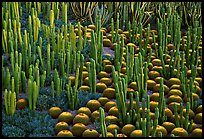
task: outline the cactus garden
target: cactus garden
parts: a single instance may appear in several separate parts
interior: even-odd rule
[[[202,137],[202,27],[201,2],[2,2],[2,136],[7,137]]]

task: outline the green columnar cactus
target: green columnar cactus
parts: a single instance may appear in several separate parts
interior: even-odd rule
[[[149,65],[151,58],[152,54],[152,50],[151,48],[147,59],[147,67]]]
[[[111,32],[112,40],[111,38],[112,43],[116,43],[115,37],[114,34],[114,20],[115,19],[111,18]]]
[[[94,59],[97,64],[97,52],[96,39],[93,29],[91,32],[91,46],[90,50],[91,48],[90,53],[90,58]]]
[[[156,135],[156,128],[158,124],[159,113],[159,109],[157,108],[155,108],[155,117],[153,125],[152,137],[155,137]]]
[[[64,30],[64,34],[65,46],[67,46],[68,36],[68,32],[67,34],[68,30],[68,26],[66,25],[65,24]]]
[[[127,86],[126,82],[127,78],[126,81],[123,77],[122,80],[120,77],[120,82],[119,80],[118,84],[115,84],[116,87],[114,88],[118,88],[120,89],[116,89],[116,103],[118,108],[119,114],[119,118],[122,125],[126,124],[127,123],[127,119],[126,115],[127,116],[126,102],[126,98],[127,90],[126,88]]]
[[[147,52],[147,46],[149,42],[150,28],[150,24],[148,24],[147,29],[147,33],[145,41],[144,39],[144,43],[145,55]]]
[[[33,75],[36,75],[34,76],[35,78],[35,82],[36,80],[37,87],[40,87],[40,75],[38,65],[36,62],[33,72]],[[39,89],[41,88],[37,88],[37,89],[36,93],[37,92],[41,91]]]
[[[41,67],[42,65],[42,70],[44,70],[44,59],[42,57],[41,47],[39,46],[37,48],[38,50],[38,54],[40,59]]]
[[[142,118],[144,121],[145,117],[145,107],[146,109],[145,104],[145,100],[146,99],[142,98]]]
[[[40,21],[39,18],[35,17],[34,20],[33,25],[34,23],[34,42],[36,43],[38,41],[38,37],[40,25]]]
[[[150,136],[151,124],[150,114],[150,110],[151,109],[147,108],[146,113],[146,120],[147,118],[146,125],[146,137],[149,137]]]
[[[78,24],[78,31],[79,41],[78,39],[79,43],[79,47],[78,51],[81,51],[83,47],[82,44],[83,46],[82,42],[82,38],[81,25],[79,21]]]
[[[90,89],[91,94],[93,91],[93,85],[92,87],[93,83],[92,85],[92,79],[91,68],[90,63],[87,64],[88,76],[89,81]]]
[[[71,31],[70,35],[71,49],[71,53],[72,51],[73,58],[71,60],[73,61],[70,63],[70,67],[72,67],[71,72],[72,73],[74,73],[76,70],[76,64],[75,66],[76,60],[76,34],[74,32],[74,26],[71,25],[71,22],[70,25],[70,33]]]
[[[51,70],[53,70],[55,66],[55,51],[52,51],[51,56]]]
[[[97,58],[97,62],[99,62],[95,64],[97,65],[96,68],[98,74],[102,69],[102,61],[103,47],[103,35],[102,31],[100,31],[99,36],[98,50],[97,53],[98,51]]]
[[[76,56],[76,64],[75,62],[76,68],[79,66],[80,62],[80,51],[77,51]]]
[[[68,84],[66,86],[67,90],[68,104],[68,108],[69,108],[73,110],[77,108],[78,106],[79,101],[78,98],[78,92],[76,87],[74,85],[74,88],[71,87],[71,80],[69,80]]]
[[[102,137],[107,137],[107,129],[105,121],[105,113],[103,108],[101,107],[99,108],[100,120],[100,126]]]
[[[16,97],[18,97],[19,91],[19,82],[20,78],[18,72],[19,72],[18,63],[15,63],[14,77],[15,83],[15,87]]]
[[[129,112],[127,112],[126,117],[127,117],[126,122],[128,124],[130,124],[131,121],[129,120],[131,120]]]
[[[60,80],[59,76],[56,80],[56,84],[55,82],[56,86],[56,96],[60,96]]]
[[[60,80],[59,75],[57,70],[55,68],[54,75],[54,83],[56,86],[56,95],[59,96],[60,92]]]
[[[39,2],[37,2],[37,14],[38,16],[41,12],[41,3]]]
[[[32,110],[33,108],[32,104],[34,103],[32,102],[33,96],[33,86],[32,88],[33,84],[33,82],[29,77],[28,82],[28,97],[29,105],[29,109]]]
[[[54,11],[52,10],[50,10],[50,24],[51,30],[53,28],[54,22]]]
[[[56,38],[55,30],[53,29],[51,34],[52,36],[52,46],[54,51],[57,51],[57,48],[55,47],[57,47],[55,38]],[[53,28],[55,28],[54,26]],[[49,42],[49,41],[48,40],[48,42]]]
[[[163,78],[160,78],[160,88],[159,101],[158,107],[159,111],[159,120],[162,120],[160,119],[164,116],[162,115],[165,108],[163,107],[164,97],[164,83]]]
[[[80,54],[80,62],[79,75],[79,86],[82,86],[83,80],[82,74],[83,70],[84,62],[84,58],[83,54]]]
[[[39,44],[41,51],[42,49],[42,37],[40,37],[39,40]]]
[[[71,89],[71,79],[70,81],[69,79],[68,84],[66,84],[67,92],[68,106],[70,109],[71,101],[71,91],[70,93]]]
[[[32,94],[32,102],[33,100],[32,105],[33,105],[32,108],[34,111],[36,109],[36,105],[38,94],[38,86],[36,85],[36,81],[34,81],[32,87],[33,88],[32,91],[33,91]]]
[[[130,65],[130,61],[129,63],[130,60],[128,56],[129,54],[129,50],[127,46],[126,49],[126,74],[129,82],[129,73],[130,75],[129,71]]]
[[[33,30],[31,29],[33,29],[32,25],[33,27],[32,23],[32,19],[30,15],[29,16],[29,34],[31,34],[27,37],[31,39],[33,34]]]
[[[183,115],[183,103],[180,103],[180,119],[179,124],[180,122],[180,127],[183,128],[183,123],[184,125],[183,121],[183,117],[182,119]]]
[[[141,98],[146,96],[147,86],[147,81],[148,77],[147,70],[148,67],[147,62],[144,62],[144,67],[143,69],[142,56],[140,52],[139,55],[139,56],[134,58],[134,78],[138,84],[138,91],[142,93],[142,97],[140,97],[141,100]]]
[[[176,104],[174,104],[174,111],[175,119],[175,123],[176,127],[180,127],[180,122],[178,118],[178,114],[177,109],[178,109]],[[182,117],[179,118],[182,120]]]
[[[193,119],[191,119],[190,123],[187,130],[189,132],[187,133],[192,132],[193,128]]]
[[[114,47],[115,51],[114,50],[115,54],[114,63],[117,71],[119,71],[121,67],[120,66],[119,64],[118,66],[119,61],[120,51],[119,52],[120,48],[118,43],[114,43]]]
[[[43,71],[43,74],[41,76],[41,87],[44,87],[46,76],[46,71]]]
[[[136,108],[136,114],[139,114],[139,110],[140,106],[139,103],[140,105],[139,98],[139,92],[137,91],[136,90],[135,94]]]
[[[14,73],[14,55],[12,51],[10,55],[11,59],[11,65],[12,73]]]
[[[25,94],[26,90],[26,76],[24,71],[21,71],[22,83],[22,92],[24,92]]]
[[[50,56],[50,44],[48,44],[47,47],[47,65],[46,70],[47,68],[47,74],[49,75],[51,71],[51,67],[50,63],[51,65]]]
[[[22,53],[19,53],[19,58],[17,59],[19,59],[18,63],[19,63],[20,70],[21,72],[22,66]]]
[[[70,60],[71,62],[70,57],[70,53],[69,49],[70,48],[66,49],[66,60],[67,58],[66,67],[67,75],[69,75],[70,71]],[[68,46],[70,46],[70,43],[68,41]]]
[[[86,46],[87,36],[86,37],[87,31],[87,26],[84,27],[84,31],[83,36],[84,34],[83,39],[84,39],[83,44],[83,48],[87,47]]]
[[[54,81],[51,82],[52,94],[53,99],[55,95],[54,94]]]
[[[129,71],[128,84],[133,78],[133,74],[134,60],[134,48],[133,47],[129,47],[130,49],[130,60]]]
[[[18,61],[19,63],[18,58],[18,51],[14,51],[16,52],[13,54],[15,54],[15,58],[14,62],[18,64],[19,64]]]
[[[14,77],[12,77],[11,84],[11,92],[15,92],[15,88]]]
[[[148,136],[145,134],[147,134],[146,129],[147,131],[146,127],[146,123],[147,124],[145,120],[142,120],[142,133],[144,137]]]
[[[67,25],[67,4],[63,5],[65,6],[64,9],[64,21]]]
[[[118,84],[118,74],[116,74],[115,69],[114,65],[113,67],[112,65],[112,73],[111,73],[114,84]],[[117,87],[116,89],[118,89]],[[116,92],[117,92],[117,91],[116,90]]]
[[[92,89],[93,92],[91,93],[95,93],[96,91],[96,65],[95,60],[91,59],[90,60],[91,64],[90,67],[91,65],[91,69],[92,73],[91,71],[92,75],[92,83],[93,91]]]
[[[138,30],[140,35],[139,38],[139,50],[141,54],[142,51],[142,37],[143,39],[142,30],[142,23],[141,22],[137,25],[139,25]]]
[[[75,85],[75,89],[78,89],[79,81],[79,65],[76,70]]]
[[[15,112],[16,108],[16,93],[11,91],[8,92],[7,89],[5,89],[4,94],[4,100],[6,112],[7,115],[9,115],[13,116]]]
[[[185,121],[184,127],[187,131],[188,127],[189,117],[190,106],[190,102],[187,102],[186,104],[186,108]]]
[[[5,45],[6,45],[4,41],[5,39],[4,40],[5,34],[5,30],[3,28],[2,35],[3,33],[2,38],[2,46],[3,52],[5,52],[6,54],[7,50],[5,49],[7,49]]]
[[[61,53],[58,53],[59,57],[58,55],[59,59],[59,74],[62,78],[63,77],[65,76],[64,69],[64,56],[63,55],[65,54]]]
[[[21,23],[19,21],[18,30],[18,35],[20,46],[22,46],[22,42],[21,29]]]

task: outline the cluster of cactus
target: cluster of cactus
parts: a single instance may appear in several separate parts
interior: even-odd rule
[[[32,65],[30,65],[29,71],[30,73],[28,81],[28,95],[29,109],[31,110],[35,110],[36,108],[37,99],[39,95],[40,87],[40,77],[38,65],[36,62],[35,67]]]
[[[152,35],[156,58],[160,59],[162,68],[161,72],[158,106],[155,110],[155,115],[153,120],[150,119],[150,97],[147,93],[148,69],[152,55],[152,49],[148,47],[150,34],[150,24],[148,24],[144,36],[143,27],[147,22],[143,22],[141,14],[143,9],[139,10],[139,14],[135,14],[134,20],[140,21],[131,25],[130,21],[128,22],[126,9],[131,8],[133,12],[140,4],[126,2],[121,6],[122,12],[116,14],[116,27],[114,24],[114,17],[111,21],[111,34],[115,52],[114,63],[112,67],[112,77],[116,94],[116,102],[119,114],[119,125],[131,124],[135,125],[136,129],[142,130],[142,135],[149,138],[152,127],[152,137],[158,136],[162,136],[163,132],[156,133],[157,126],[168,120],[165,111],[166,105],[164,97],[164,80],[173,77],[180,79],[180,89],[183,95],[187,99],[185,116],[182,110],[185,106],[181,101],[180,106],[180,112],[178,112],[178,107],[175,103],[174,108],[175,123],[176,127],[183,127],[186,131],[191,132],[193,124],[193,120],[189,118],[190,109],[194,110],[198,107],[198,102],[192,94],[197,92],[195,83],[197,75],[196,74],[199,65],[199,57],[202,56],[199,48],[202,32],[198,21],[193,21],[193,27],[189,27],[187,33],[187,41],[185,42],[184,37],[181,38],[182,13],[172,12],[171,4],[167,5],[163,3],[161,8],[159,5],[159,18],[157,20],[157,27],[158,37],[153,31]],[[56,96],[60,96],[62,91],[66,88],[67,93],[68,107],[73,110],[79,107],[78,89],[83,83],[83,74],[85,58],[81,52],[86,45],[87,39],[87,26],[84,28],[79,21],[75,28],[70,22],[67,26],[67,17],[68,3],[62,3],[62,19],[65,24],[56,32],[55,18],[58,21],[60,14],[59,2],[46,4],[38,2],[33,4],[28,1],[25,5],[30,14],[28,20],[28,30],[22,30],[20,19],[22,12],[22,3],[3,3],[2,30],[3,34],[2,39],[3,52],[9,54],[11,63],[11,67],[4,67],[4,56],[2,56],[2,77],[5,77],[5,82],[2,83],[4,94],[5,107],[7,115],[13,115],[16,107],[16,100],[21,92],[26,92],[26,82],[28,82],[28,95],[29,109],[35,110],[38,96],[41,87],[45,87],[45,83],[47,76],[54,72],[54,77],[50,80],[52,89],[52,96],[55,97],[55,89],[56,91]],[[96,75],[102,70],[103,38],[103,32],[101,31],[102,23],[101,12],[96,12],[95,19],[95,31],[91,30],[89,43],[91,43],[90,51],[91,53],[87,63],[88,78],[90,86],[90,92],[95,94],[97,81]],[[119,33],[119,26],[125,24],[122,28],[128,27],[128,31],[129,41],[135,44],[139,44],[139,49],[133,46],[125,45],[126,38]],[[100,120],[102,136],[107,138],[107,129],[105,123],[105,117],[104,110],[100,108]],[[127,89],[130,82],[137,82],[137,90],[132,93],[127,94]],[[50,24],[45,26],[38,16],[42,13],[47,14]],[[123,62],[125,62],[126,72],[123,77],[120,75]],[[173,50],[170,52],[166,49],[169,43],[173,44]],[[44,55],[43,39],[47,41],[46,51]],[[75,73],[75,80],[73,84],[69,76]],[[166,65],[166,54],[171,57],[168,65]],[[191,78],[187,77],[187,69],[191,71]],[[129,95],[129,108],[127,108],[127,95]],[[124,15],[120,23],[119,14]],[[133,108],[133,101],[136,101],[136,108]],[[127,55],[123,55],[124,45]],[[115,129],[114,136],[116,137],[118,133]],[[140,103],[142,103],[142,111],[140,111]],[[180,117],[185,118],[185,123]],[[134,53],[139,50],[137,54]],[[68,78],[68,85],[66,82]]]
[[[78,96],[78,91],[75,85],[72,89],[71,84],[71,80],[68,81],[70,82],[66,85],[67,89],[67,94],[68,104],[68,108],[70,108],[72,110],[76,109],[78,106],[79,101]]]
[[[5,106],[6,114],[9,115],[13,116],[15,112],[16,108],[16,93],[12,90],[13,91],[9,90],[9,91],[6,89],[5,88],[4,95],[4,102]]]
[[[91,57],[94,61],[95,59],[96,67],[96,71],[97,73],[102,70],[102,60],[103,48],[102,50],[103,46],[103,34],[101,30],[101,17],[100,13],[97,13],[96,18],[96,32],[94,33],[93,29],[91,32],[91,42],[90,55],[90,59]]]

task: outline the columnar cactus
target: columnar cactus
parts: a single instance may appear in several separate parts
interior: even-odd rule
[[[42,67],[42,70],[44,70],[44,60],[42,56],[41,47],[39,46],[37,47],[39,58],[40,58],[40,62]]]
[[[153,126],[152,137],[155,137],[156,135],[156,128],[158,124],[159,113],[159,109],[157,108],[155,108],[155,118],[153,122]]]
[[[9,90],[8,92],[7,89],[5,89],[4,94],[4,100],[6,112],[7,115],[9,115],[13,116],[15,112],[16,108],[16,93]]]
[[[79,75],[79,86],[82,86],[83,80],[82,74],[83,70],[84,62],[84,57],[81,53],[80,56],[80,62]]]
[[[91,63],[87,65],[88,72],[88,76],[90,85],[90,91],[91,93],[95,93],[96,91],[96,68],[95,59],[94,61],[91,57],[90,62]]]
[[[107,137],[107,129],[105,121],[105,113],[103,108],[101,107],[99,108],[100,120],[100,126],[102,137]]]
[[[39,94],[38,89],[39,86],[37,86],[36,81],[33,81],[33,77],[31,76],[28,80],[28,95],[29,109],[31,110],[35,110],[36,108],[37,99]]]
[[[68,108],[71,108],[69,109],[73,110],[77,108],[79,103],[78,96],[78,91],[74,85],[73,89],[71,86],[71,81],[70,79],[67,85],[66,84],[67,92],[68,104]]]

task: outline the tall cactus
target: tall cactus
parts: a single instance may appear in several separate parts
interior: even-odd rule
[[[87,66],[88,71],[88,75],[90,86],[90,92],[92,93],[96,93],[96,68],[95,59],[94,61],[91,57],[90,62]]]
[[[107,137],[107,129],[105,121],[105,113],[103,108],[101,107],[99,108],[100,122],[100,126],[102,137]]]
[[[28,95],[29,109],[31,110],[35,110],[36,108],[37,99],[39,94],[38,90],[39,86],[38,87],[36,81],[33,81],[33,77],[31,75],[30,78],[28,80]]]
[[[9,90],[8,92],[7,89],[5,89],[4,94],[4,100],[6,112],[7,115],[9,115],[13,116],[15,112],[16,108],[16,93]]]

